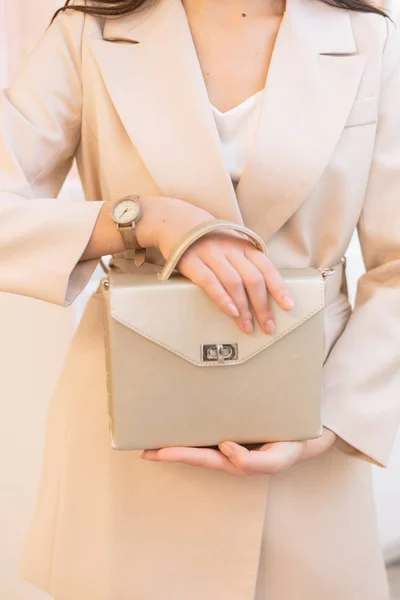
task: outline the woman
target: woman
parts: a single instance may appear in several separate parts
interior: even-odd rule
[[[191,227],[213,217],[245,222],[268,242],[270,262],[233,232],[205,237],[191,248],[180,263],[180,270],[199,286],[250,335],[254,327],[250,305],[265,333],[274,330],[273,316],[267,301],[267,288],[284,310],[290,310],[293,301],[274,267],[328,267],[340,263],[354,229],[358,226],[367,272],[360,281],[356,308],[351,316],[345,286],[330,298],[326,310],[326,348],[323,437],[316,441],[270,445],[251,452],[231,442],[213,449],[176,449],[115,453],[109,446],[100,295],[93,296],[72,346],[51,406],[41,494],[22,564],[22,576],[60,600],[383,600],[389,598],[372,500],[370,463],[386,465],[399,419],[400,265],[400,70],[400,39],[393,22],[361,0],[287,0],[160,0],[142,5],[139,0],[74,3],[59,14],[0,101],[0,289],[68,306],[84,288],[102,255],[123,253],[126,245],[110,214],[117,200],[131,194],[139,195],[144,217],[136,226],[137,242],[167,257],[173,244]],[[75,156],[89,202],[54,202]]]

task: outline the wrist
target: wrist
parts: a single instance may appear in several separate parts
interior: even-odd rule
[[[163,203],[163,198],[156,196],[140,196],[140,202],[142,210],[142,218],[136,225],[136,233],[138,244],[143,248],[158,247],[159,243],[159,236],[160,226],[164,219],[164,214],[165,202]]]
[[[157,245],[157,234],[160,218],[162,218],[162,207],[157,197],[145,196],[139,196],[142,216],[135,226],[135,232],[138,244],[143,248],[146,248]],[[107,219],[108,226],[115,232],[118,230],[115,222],[112,217],[113,210],[116,203],[116,200],[106,201],[104,208],[104,213]],[[117,237],[119,246],[118,251],[122,252],[126,249],[123,237],[119,231]]]
[[[175,198],[159,196],[142,196],[141,200],[143,216],[141,220],[137,225],[137,238],[139,245],[145,248],[152,246],[159,248],[164,257],[167,258],[174,243],[194,227],[213,218],[208,212],[185,201]]]
[[[140,200],[142,215],[141,219],[137,223],[135,227],[136,236],[138,244],[143,248],[155,247],[159,248],[164,257],[167,258],[174,243],[194,227],[213,218],[208,212],[202,209],[182,200],[169,197],[157,196],[139,196]]]

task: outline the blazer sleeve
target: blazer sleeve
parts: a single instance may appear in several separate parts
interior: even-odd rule
[[[380,105],[374,152],[367,191],[358,229],[366,271],[358,283],[355,309],[344,332],[332,351],[325,368],[324,411],[324,424],[339,436],[337,444],[341,450],[383,466],[387,465],[394,440],[400,421],[400,40],[399,31],[393,23],[387,21],[388,33],[383,57]]]
[[[0,91],[0,291],[29,296],[67,307],[85,287],[99,261],[78,262],[90,239],[103,202],[92,202],[55,200],[71,167],[76,149],[80,142],[82,90],[81,81],[81,47],[84,15],[70,12],[59,16],[49,28],[42,39],[23,64],[8,90]]]

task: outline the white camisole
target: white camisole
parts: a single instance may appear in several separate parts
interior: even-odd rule
[[[244,170],[251,148],[256,133],[262,100],[263,90],[260,91],[235,107],[225,112],[221,112],[212,105],[212,108],[222,147],[224,162],[235,187],[239,181]]]

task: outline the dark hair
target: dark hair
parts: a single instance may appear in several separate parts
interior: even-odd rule
[[[146,3],[158,1],[156,0],[96,0],[90,3],[90,6],[87,6],[85,1],[83,5],[76,5],[70,6],[71,0],[67,0],[64,6],[55,13],[53,20],[60,13],[66,10],[72,10],[79,11],[84,13],[102,17],[118,17],[127,15],[137,10]],[[388,16],[385,12],[372,4],[367,0],[316,0],[337,8],[356,12],[373,13],[386,17]]]

